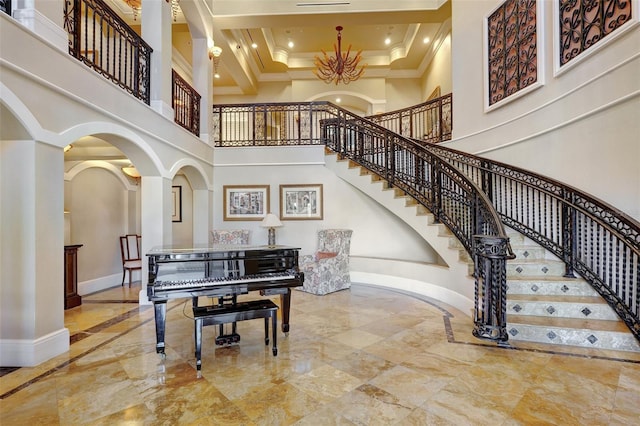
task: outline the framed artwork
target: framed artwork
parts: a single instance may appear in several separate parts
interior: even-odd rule
[[[223,188],[224,221],[246,221],[253,220],[255,221],[262,220],[269,210],[270,204],[269,195],[269,185],[225,185]]]
[[[172,186],[172,222],[182,222],[182,186]]]
[[[280,185],[280,220],[323,220],[323,184],[302,184],[300,185]]]

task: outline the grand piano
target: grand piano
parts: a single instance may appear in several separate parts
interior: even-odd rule
[[[146,296],[154,303],[156,332],[156,352],[165,355],[165,340],[166,306],[168,299],[191,298],[197,307],[199,297],[204,296],[234,302],[237,295],[245,294],[251,291],[259,291],[262,296],[280,295],[282,319],[282,331],[288,334],[291,293],[291,288],[303,285],[304,276],[298,269],[298,256],[299,248],[286,246],[214,245],[188,248],[172,246],[155,247],[147,254],[149,265],[149,277]]]

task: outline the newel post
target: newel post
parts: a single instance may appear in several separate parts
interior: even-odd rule
[[[507,342],[508,338],[506,327],[506,294],[507,290],[506,275],[506,266],[508,254],[508,237],[474,235],[473,240],[475,290],[474,297],[475,301],[474,316],[474,326],[473,335],[478,338],[501,342]]]

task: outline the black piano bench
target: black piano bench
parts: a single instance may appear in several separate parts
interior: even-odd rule
[[[201,360],[202,330],[203,326],[213,325],[217,325],[259,318],[264,318],[265,326],[265,345],[269,345],[269,318],[271,318],[272,324],[272,348],[273,356],[277,356],[277,314],[278,306],[274,304],[271,300],[264,299],[262,300],[255,300],[226,305],[199,306],[193,307],[193,312],[195,323],[195,347],[196,365],[198,372],[201,370]]]

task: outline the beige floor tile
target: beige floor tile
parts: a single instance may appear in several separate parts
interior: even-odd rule
[[[321,297],[294,290],[289,335],[278,332],[278,356],[272,356],[271,347],[264,344],[264,324],[261,319],[238,323],[241,342],[230,346],[215,346],[216,327],[204,327],[202,377],[196,376],[191,300],[172,300],[167,304],[166,357],[157,355],[153,307],[137,305],[139,283],[85,296],[82,306],[65,311],[65,325],[71,333],[71,350],[38,366],[18,369],[0,376],[0,425],[142,424],[201,425],[457,425],[631,425],[640,417],[640,354],[516,344],[509,349],[472,337],[473,324],[467,315],[439,302],[380,288],[356,285],[349,289]],[[241,299],[261,297],[250,293]]]

